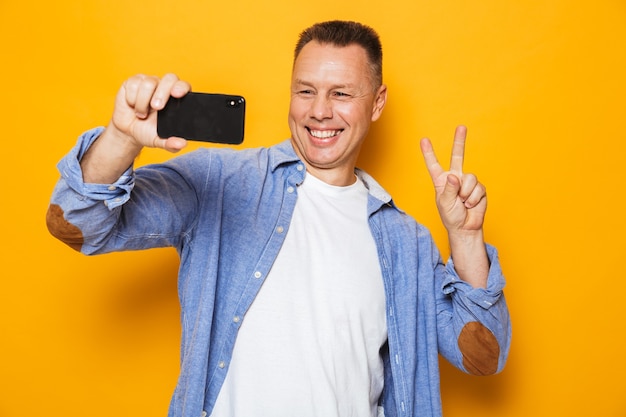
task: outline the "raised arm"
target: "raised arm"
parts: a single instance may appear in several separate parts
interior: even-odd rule
[[[451,253],[455,268],[460,277],[474,287],[486,287],[489,268],[489,262],[484,242],[483,225],[487,206],[486,189],[477,179],[475,175],[463,172],[463,164],[467,129],[463,126],[458,126],[455,132],[450,165],[450,170],[445,170],[439,163],[430,140],[424,138],[420,143],[425,162],[435,188],[437,206],[443,224],[447,230]]]
[[[157,111],[164,107],[170,96],[179,98],[190,92],[190,85],[173,74],[168,74],[161,78],[144,75],[135,75],[124,82],[117,95],[112,118],[105,130],[89,149],[81,161],[81,166],[83,173],[83,178],[86,183],[94,183],[107,184],[116,181],[133,162],[143,147],[157,147],[176,152],[186,146],[186,141],[181,138],[159,138],[156,132],[156,123]]]

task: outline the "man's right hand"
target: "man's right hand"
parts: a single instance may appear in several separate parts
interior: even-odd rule
[[[179,137],[159,138],[157,134],[157,111],[162,109],[171,97],[179,98],[187,94],[191,89],[189,83],[182,81],[174,74],[168,74],[160,78],[154,76],[140,75],[134,76],[125,81],[117,94],[112,119],[102,134],[93,144],[81,161],[84,181],[94,183],[114,183],[133,162],[143,147],[156,147],[165,149],[172,152],[177,152],[186,146],[186,140]]]
[[[160,79],[154,76],[149,76],[140,74],[126,80],[117,94],[113,116],[110,125],[106,128],[117,132],[110,132],[118,135],[127,136],[128,140],[141,147],[159,147],[175,152],[183,148],[186,142],[180,138],[158,138],[156,130],[156,123],[157,111],[163,108],[171,96],[177,98],[184,96],[192,89],[187,82],[179,80],[175,74],[167,74]]]

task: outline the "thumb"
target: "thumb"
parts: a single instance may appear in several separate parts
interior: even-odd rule
[[[187,141],[185,139],[178,137],[170,137],[166,139],[160,138],[156,136],[153,141],[153,147],[157,148],[161,148],[166,150],[170,152],[176,153],[182,149],[187,145]]]
[[[440,201],[443,206],[449,206],[453,205],[456,201],[460,190],[461,184],[459,178],[452,174],[448,174],[446,178],[446,183],[444,187],[443,191],[440,197]]]

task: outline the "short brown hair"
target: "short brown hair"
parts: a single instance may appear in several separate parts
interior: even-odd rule
[[[376,89],[382,84],[382,46],[378,34],[370,27],[357,22],[349,21],[334,20],[325,22],[317,23],[301,32],[294,53],[294,62],[305,45],[312,41],[316,41],[321,44],[329,44],[341,47],[348,46],[354,44],[361,46],[366,51],[370,65],[372,74],[372,80]]]

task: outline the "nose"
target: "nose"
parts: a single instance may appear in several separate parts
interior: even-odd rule
[[[314,119],[319,120],[329,119],[333,117],[332,100],[328,97],[322,94],[318,94],[315,98],[312,103],[311,110],[311,115]]]

